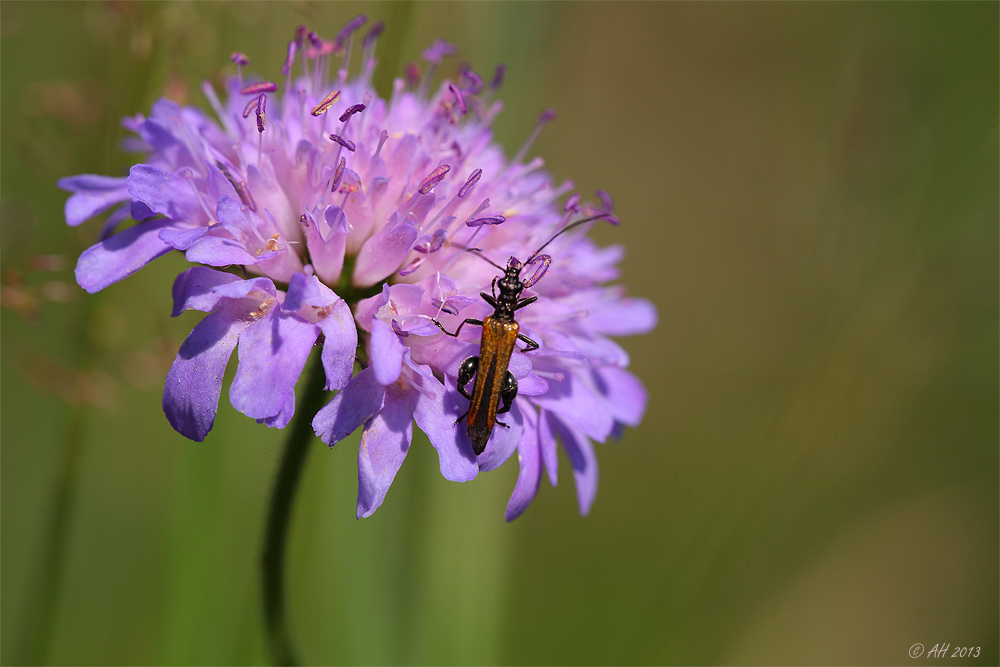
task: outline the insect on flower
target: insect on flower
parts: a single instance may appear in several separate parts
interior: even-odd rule
[[[494,309],[494,313],[483,320],[468,318],[461,322],[454,333],[448,331],[435,319],[430,320],[447,336],[458,337],[464,324],[470,324],[482,327],[480,354],[465,359],[458,370],[457,390],[470,401],[469,410],[457,419],[456,424],[467,417],[467,432],[476,455],[483,454],[494,425],[509,426],[497,419],[497,415],[509,412],[518,393],[517,380],[507,368],[518,339],[526,344],[525,353],[533,351],[540,347],[537,342],[519,332],[520,327],[515,317],[515,312],[535,302],[537,296],[521,297],[522,292],[535,284],[545,275],[552,260],[551,256],[538,254],[559,236],[583,224],[599,219],[609,217],[610,213],[603,213],[568,224],[540,247],[523,263],[511,256],[505,269],[477,252],[475,254],[504,272],[502,277],[493,279],[490,294],[483,292],[479,295]],[[536,264],[540,265],[527,280],[521,281],[521,272]],[[474,377],[475,381],[471,395],[465,387]]]
[[[656,308],[644,299],[628,298],[616,281],[623,248],[600,248],[583,234],[569,233],[533,252],[524,265],[517,259],[556,233],[587,228],[575,220],[602,213],[614,225],[613,201],[598,190],[599,203],[580,202],[572,182],[554,183],[541,157],[527,158],[553,111],[542,111],[533,130],[511,159],[494,139],[491,124],[503,106],[495,96],[504,76],[500,65],[490,83],[465,65],[450,79],[439,67],[456,47],[439,40],[422,54],[427,67],[410,66],[385,99],[372,86],[381,21],[361,39],[361,70],[350,71],[362,17],[358,15],[331,41],[301,25],[294,33],[278,78],[244,77],[248,57],[234,53],[235,76],[225,79],[222,91],[207,82],[202,88],[212,112],[161,98],[148,114],[125,118],[128,146],[142,155],[123,177],[82,174],[58,181],[70,194],[65,211],[69,226],[108,213],[97,243],[83,252],[76,266],[77,283],[90,294],[101,291],[168,253],[182,253],[191,265],[173,282],[172,314],[195,310],[205,314],[181,346],[164,382],[163,409],[169,424],[185,437],[202,442],[213,429],[231,358],[237,367],[228,391],[229,402],[248,417],[278,430],[307,417],[323,442],[332,447],[359,429],[357,516],[369,516],[381,506],[419,428],[437,451],[443,478],[462,483],[504,464],[515,452],[520,472],[505,516],[512,520],[531,504],[543,476],[557,482],[557,446],[567,451],[583,515],[590,509],[598,484],[596,442],[604,442],[641,421],[648,396],[613,337],[646,333],[656,325]],[[316,345],[332,400],[309,415],[296,389]],[[460,310],[474,302],[481,332],[479,352],[467,352],[468,343],[440,336],[437,316],[454,330]],[[457,407],[452,364],[466,358],[459,389],[468,400],[468,426],[456,428]],[[482,263],[458,261],[478,238]],[[558,244],[558,276],[539,284],[549,267]],[[510,428],[493,429],[498,413]],[[492,291],[478,297],[495,275]]]

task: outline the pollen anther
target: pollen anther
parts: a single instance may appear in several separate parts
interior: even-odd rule
[[[418,188],[418,192],[421,194],[427,194],[442,181],[449,171],[451,167],[448,165],[440,165],[425,178],[421,182]]]
[[[349,151],[354,152],[356,148],[355,143],[336,134],[330,134],[329,139],[339,144],[345,148]]]
[[[343,122],[347,121],[351,116],[357,113],[364,111],[366,107],[364,104],[356,104],[347,108],[344,112],[339,118],[340,121]]]
[[[311,110],[311,115],[315,117],[319,116],[326,112],[340,97],[341,91],[335,90],[325,96],[323,100]]]
[[[262,93],[273,92],[277,92],[277,84],[271,82],[263,81],[250,84],[243,87],[240,92],[245,95],[256,95]]]

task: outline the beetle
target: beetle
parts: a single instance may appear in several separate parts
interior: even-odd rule
[[[447,336],[458,337],[464,325],[468,324],[482,327],[479,356],[473,356],[464,360],[459,369],[456,389],[470,402],[469,409],[457,419],[456,424],[467,417],[467,432],[476,455],[482,455],[495,424],[508,428],[507,424],[497,420],[497,415],[509,412],[517,395],[518,387],[516,379],[507,368],[518,339],[525,343],[524,353],[539,349],[539,343],[520,333],[515,312],[537,301],[537,296],[521,297],[523,291],[538,282],[546,272],[552,260],[549,255],[540,255],[541,251],[559,236],[582,224],[611,215],[603,213],[567,225],[534,252],[523,265],[516,257],[510,257],[505,269],[479,253],[477,249],[466,248],[505,273],[493,279],[490,294],[481,291],[480,295],[495,311],[483,320],[466,318],[453,333],[448,331],[435,319],[430,320]],[[541,264],[527,280],[521,280],[521,271],[537,262]],[[475,382],[471,395],[465,386],[474,378]]]

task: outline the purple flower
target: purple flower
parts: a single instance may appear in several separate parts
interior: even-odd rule
[[[177,431],[194,440],[202,441],[214,422],[224,372],[234,348],[239,347],[239,366],[229,394],[232,404],[243,413],[272,427],[283,428],[294,414],[294,386],[319,335],[324,334],[322,357],[328,389],[341,389],[351,377],[357,334],[349,306],[316,278],[297,273],[291,277],[287,293],[279,291],[268,277],[242,280],[235,275],[196,266],[179,275],[174,285],[174,316],[190,308],[210,313],[196,326],[182,346],[167,376],[163,405],[167,418]]]
[[[196,265],[178,276],[174,286],[174,315],[190,308],[208,313],[183,344],[167,378],[162,406],[171,425],[186,437],[202,441],[213,425],[226,366],[235,348],[239,364],[229,394],[233,407],[270,427],[283,428],[295,413],[294,387],[313,347],[320,343],[327,388],[339,393],[311,419],[318,436],[331,447],[360,427],[358,516],[368,516],[380,506],[411,444],[414,424],[426,434],[438,453],[443,477],[463,482],[505,463],[516,450],[520,471],[506,514],[509,521],[523,512],[537,493],[543,474],[557,483],[557,443],[565,449],[574,475],[581,514],[590,511],[599,480],[594,445],[641,421],[647,398],[641,383],[628,370],[628,355],[608,337],[644,333],[655,327],[656,311],[646,300],[626,298],[615,281],[622,248],[598,248],[585,235],[595,216],[617,224],[610,196],[599,190],[596,204],[582,201],[570,182],[554,185],[539,159],[525,160],[538,133],[555,115],[548,110],[512,160],[493,142],[490,125],[501,105],[492,99],[501,75],[489,87],[466,65],[430,91],[435,71],[456,49],[440,41],[424,52],[427,70],[396,81],[390,99],[380,99],[371,84],[378,24],[363,39],[362,71],[351,77],[347,68],[360,16],[330,41],[310,32],[290,42],[278,81],[243,81],[243,54],[222,98],[207,82],[202,88],[215,115],[160,99],[149,116],[128,117],[122,124],[135,135],[127,144],[146,156],[125,178],[82,175],[59,181],[72,194],[66,204],[67,224],[76,225],[95,215],[109,213],[99,242],[81,254],[75,275],[89,293],[105,288],[173,249]],[[537,299],[516,313],[521,333],[540,345],[529,354],[516,347],[506,368],[517,382],[517,394],[477,457],[461,417],[471,407],[457,387],[462,361],[479,355],[480,328],[468,324],[457,337],[443,335],[438,323],[452,333],[466,319],[482,321],[495,311],[479,294],[497,295],[498,265],[518,266],[543,248],[546,252],[522,268],[523,298]],[[353,375],[358,338],[362,341],[361,370]]]

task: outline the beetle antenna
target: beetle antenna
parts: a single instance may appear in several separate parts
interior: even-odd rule
[[[479,248],[465,246],[461,244],[453,242],[448,242],[448,245],[459,248],[464,252],[469,252],[479,257],[493,266],[504,272],[505,268],[497,264],[481,253],[483,249]]]
[[[532,254],[530,258],[524,262],[525,265],[530,264],[535,258],[539,256],[539,253],[559,236],[583,224],[596,220],[609,217],[611,215],[608,211],[603,213],[571,223],[566,226],[555,234]]]

